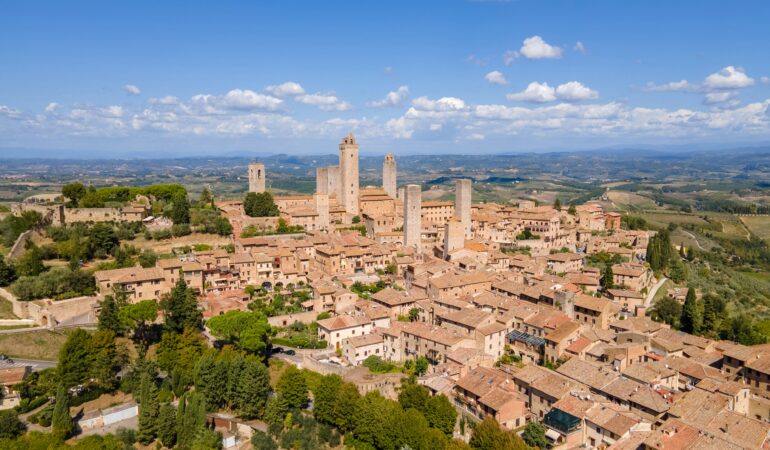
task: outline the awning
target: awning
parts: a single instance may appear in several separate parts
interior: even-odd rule
[[[559,439],[561,435],[556,431],[552,429],[548,428],[547,428],[545,434],[547,438],[554,442],[558,442]]]

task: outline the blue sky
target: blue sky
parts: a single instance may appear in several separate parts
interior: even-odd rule
[[[0,3],[0,156],[18,156],[18,149],[36,149],[52,155],[210,155],[236,152],[333,153],[340,137],[354,131],[366,153],[478,153],[565,150],[638,145],[672,146],[768,143],[770,132],[770,2],[674,1],[359,1],[353,2],[307,1],[242,2],[146,1],[42,2],[31,0]]]

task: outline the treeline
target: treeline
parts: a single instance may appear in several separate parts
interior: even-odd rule
[[[19,216],[9,215],[0,220],[0,242],[3,246],[12,247],[16,240],[22,233],[42,224],[43,220],[41,214],[35,211],[25,211]]]

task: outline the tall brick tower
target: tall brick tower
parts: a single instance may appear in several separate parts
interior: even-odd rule
[[[404,208],[403,218],[404,222],[403,228],[404,232],[404,245],[417,249],[418,253],[421,251],[421,189],[420,185],[411,184],[406,186],[403,200]]]
[[[470,179],[458,179],[456,182],[455,207],[455,216],[463,225],[466,238],[471,238],[471,223],[472,185]]]
[[[265,192],[265,182],[266,176],[264,164],[260,163],[250,163],[248,167],[249,192],[260,193]]]
[[[359,148],[352,133],[343,138],[339,146],[339,164],[341,192],[341,197],[337,200],[345,209],[348,214],[358,215],[359,211]]]
[[[383,165],[382,179],[383,177],[382,186],[384,191],[391,197],[395,199],[397,196],[397,167],[395,158],[392,153],[388,153],[385,157]]]

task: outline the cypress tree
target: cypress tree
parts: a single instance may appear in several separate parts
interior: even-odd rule
[[[177,431],[176,418],[176,412],[173,406],[167,403],[161,406],[158,419],[158,437],[160,441],[164,446],[169,448],[173,447],[176,442]]]
[[[602,288],[605,290],[614,288],[614,275],[611,263],[607,263],[602,271],[601,280],[600,279]]]
[[[159,407],[157,397],[157,387],[153,378],[146,370],[141,374],[139,404],[139,428],[137,434],[137,440],[144,444],[148,444],[154,440],[157,434],[158,426]]]
[[[177,446],[180,448],[189,448],[194,442],[198,432],[201,428],[205,427],[205,416],[206,412],[205,405],[205,399],[200,393],[194,392],[188,392],[180,400],[177,415]]]
[[[69,413],[69,398],[67,388],[64,384],[59,384],[56,396],[56,400],[52,414],[52,434],[61,439],[66,439],[72,434],[74,427],[72,419]]]
[[[172,200],[173,204],[172,209],[170,216],[174,224],[190,224],[190,218],[189,203],[187,198],[185,194],[180,193],[174,196]]]
[[[698,334],[701,330],[703,322],[703,305],[697,300],[694,286],[689,286],[687,295],[684,304],[680,321],[681,330],[688,333],[694,334]]]
[[[117,335],[120,331],[120,321],[118,316],[119,310],[116,300],[112,295],[107,295],[100,304],[101,308],[98,319],[98,330],[107,330],[115,332]]]

